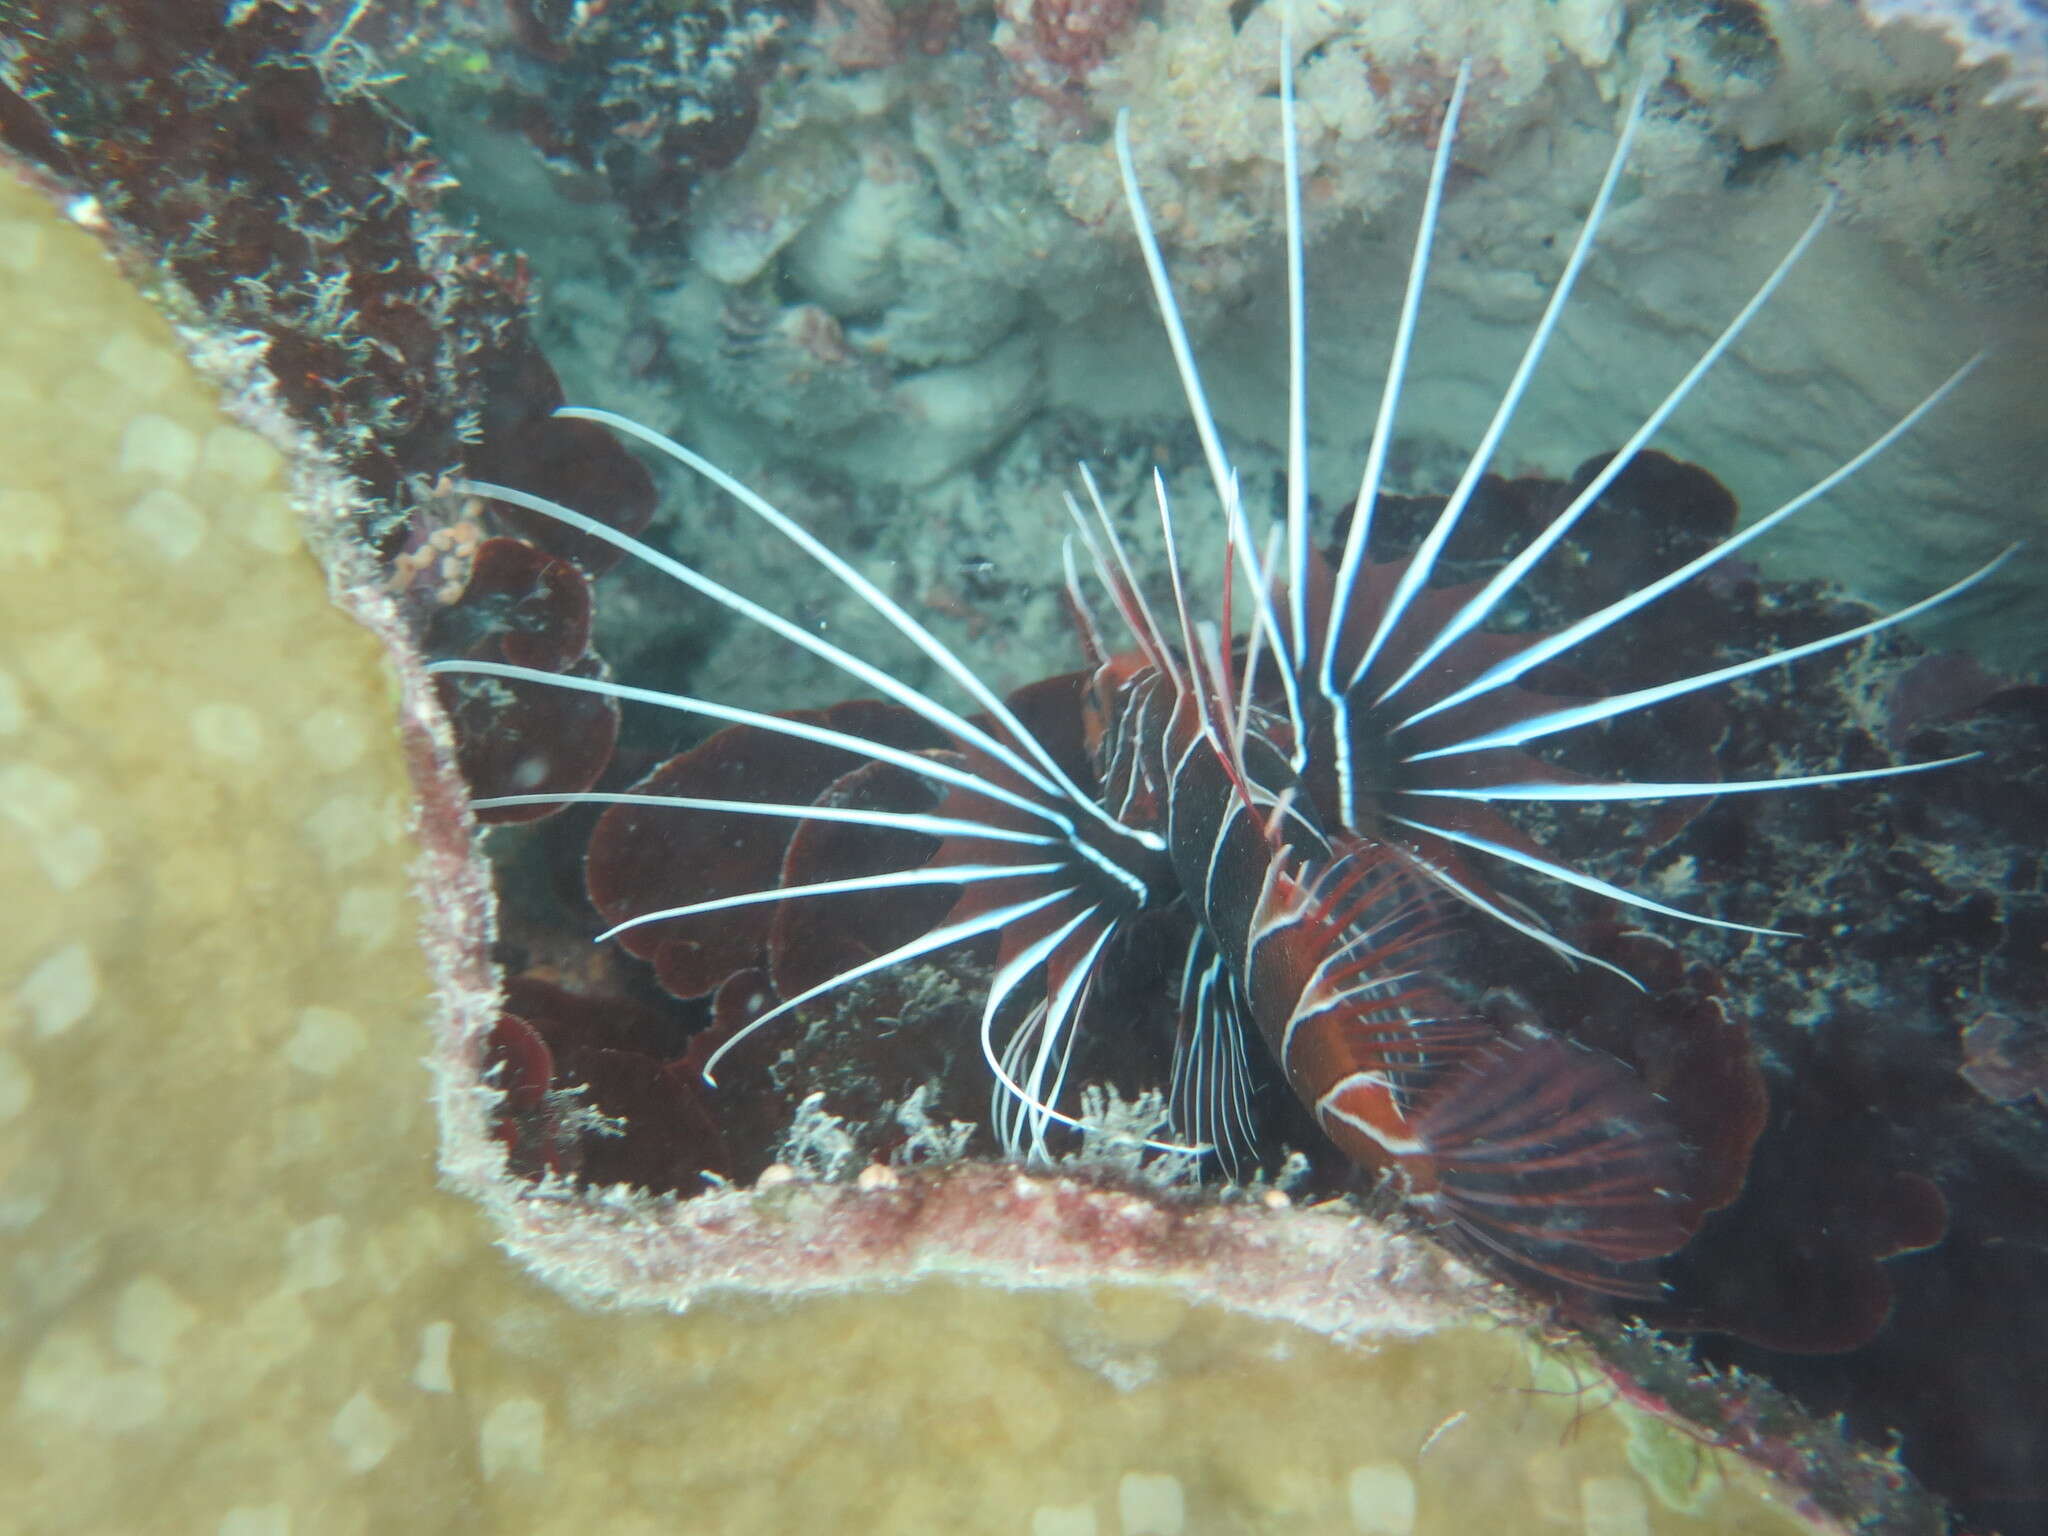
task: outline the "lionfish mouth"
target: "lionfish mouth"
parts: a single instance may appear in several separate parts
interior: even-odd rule
[[[1165,922],[1183,944],[1169,1130],[1147,1146],[1217,1159],[1227,1175],[1261,1156],[1250,1059],[1263,1049],[1327,1138],[1362,1169],[1387,1175],[1442,1232],[1517,1272],[1632,1299],[1656,1295],[1655,1262],[1683,1245],[1702,1213],[1685,1211],[1686,1156],[1657,1097],[1620,1061],[1536,1028],[1500,1033],[1463,1004],[1442,940],[1463,924],[1503,924],[1567,959],[1607,967],[1489,882],[1503,865],[1657,916],[1762,934],[1775,931],[1679,908],[1574,867],[1516,825],[1515,809],[1788,792],[1933,770],[1960,758],[1732,782],[1605,781],[1566,771],[1528,749],[1565,734],[1841,647],[1921,614],[1990,576],[2011,552],[1903,610],[1803,643],[1605,698],[1565,701],[1530,692],[1524,680],[1776,529],[1868,464],[1961,384],[1974,358],[1835,471],[1697,557],[1550,634],[1496,633],[1504,603],[1620,477],[1777,291],[1831,216],[1826,204],[1739,311],[1621,447],[1494,576],[1469,588],[1441,585],[1443,559],[1541,362],[1623,175],[1650,88],[1635,91],[1589,213],[1497,408],[1418,548],[1394,564],[1367,555],[1471,69],[1461,68],[1444,111],[1377,415],[1343,537],[1319,547],[1309,514],[1304,257],[1291,44],[1283,35],[1280,92],[1285,180],[1289,415],[1284,505],[1269,528],[1256,527],[1206,393],[1134,165],[1127,111],[1115,128],[1125,198],[1214,494],[1213,527],[1228,547],[1217,619],[1196,616],[1178,556],[1181,523],[1158,471],[1152,484],[1173,600],[1153,608],[1085,465],[1065,547],[1065,582],[1086,658],[1085,727],[1049,734],[1031,689],[1006,699],[904,607],[782,510],[686,445],[609,411],[572,406],[558,414],[611,427],[703,477],[850,591],[943,674],[971,714],[631,535],[519,488],[463,481],[462,491],[543,515],[620,549],[683,587],[837,668],[915,729],[847,729],[815,714],[774,715],[706,698],[507,664],[444,660],[435,672],[569,689],[695,716],[779,751],[830,751],[927,789],[911,809],[852,792],[789,800],[680,792],[661,769],[633,791],[481,797],[475,807],[606,805],[606,817],[768,818],[801,837],[837,827],[911,837],[922,856],[836,878],[771,882],[654,910],[613,911],[604,942],[745,909],[938,898],[940,917],[761,1007],[703,1060],[707,1082],[735,1047],[818,999],[955,945],[994,944],[978,1043],[995,1086],[992,1123],[1008,1156],[1043,1159],[1061,1129],[1081,1126],[1070,1076],[1081,1031],[1115,1027],[1096,1000],[1134,922]],[[1108,640],[1081,581],[1083,556],[1128,639]],[[1247,628],[1228,630],[1236,585]]]

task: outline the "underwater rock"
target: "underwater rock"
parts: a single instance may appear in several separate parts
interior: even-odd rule
[[[2048,109],[2048,15],[2035,0],[1857,0],[1858,9],[1876,26],[1899,25],[1937,33],[1949,43],[1965,66],[1995,65],[1998,78],[1990,93],[1993,100],[2011,100],[2035,109]]]
[[[810,223],[791,249],[786,271],[810,296],[843,319],[872,314],[900,300],[905,288],[906,242],[936,234],[941,222],[941,205],[916,154],[907,141],[889,133],[875,133],[856,142],[862,170],[859,179],[828,213]]]
[[[1042,366],[1037,341],[1028,335],[1014,335],[971,362],[935,367],[901,378],[887,395],[889,417],[847,451],[842,462],[870,484],[900,483],[912,487],[928,486],[972,464],[1000,444],[1042,401]]]
[[[812,133],[782,139],[745,158],[695,204],[689,255],[697,266],[716,280],[732,287],[749,283],[796,237],[814,225],[829,206],[837,205],[860,182],[859,157],[835,137]]]
[[[760,95],[805,7],[796,0],[642,0],[633,4],[569,6],[520,0],[486,0],[474,5],[425,8],[405,51],[411,75],[426,76],[455,95],[459,116],[515,131],[543,161],[549,178],[587,202],[607,202],[622,214],[634,249],[653,260],[671,260],[690,227],[691,203],[704,178],[733,164],[748,147],[760,119]],[[398,98],[409,101],[414,81],[392,81]],[[472,142],[469,134],[453,134],[455,144]]]

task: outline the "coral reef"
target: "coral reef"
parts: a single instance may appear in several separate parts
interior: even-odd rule
[[[1035,549],[1057,523],[1056,484],[1074,458],[1128,445],[1138,474],[1173,399],[1116,198],[1108,122],[1129,107],[1139,161],[1232,438],[1279,445],[1275,8],[1185,3],[1131,19],[1116,5],[1045,8],[1104,21],[1085,67],[1048,89],[1025,89],[1015,57],[1035,47],[1037,7],[826,6],[816,29],[779,29],[757,91],[731,108],[746,143],[726,169],[691,173],[687,238],[647,253],[573,180],[537,185],[518,152],[475,125],[518,115],[529,72],[455,53],[410,59],[404,101],[458,171],[489,234],[530,251],[547,279],[541,331],[578,397],[672,426],[744,479],[810,507],[821,530],[864,551],[943,618],[976,571],[991,573],[1006,598],[971,603],[991,648],[1039,658],[1058,645],[1059,619]],[[1942,423],[1895,449],[1885,481],[1853,482],[1760,553],[1774,575],[1831,576],[1881,603],[1906,601],[1937,551],[1991,548],[2020,529],[2045,468],[2014,402],[2032,397],[2046,318],[2037,255],[2048,235],[2037,120],[1983,99],[1994,71],[1963,72],[1940,40],[1799,0],[1660,0],[1639,5],[1317,6],[1297,21],[1318,349],[1311,368],[1320,421],[1367,421],[1414,203],[1450,70],[1467,53],[1477,72],[1445,234],[1459,258],[1442,265],[1410,395],[1409,465],[1473,437],[1496,397],[1498,360],[1518,348],[1612,137],[1613,99],[1644,74],[1667,75],[1637,155],[1640,174],[1580,292],[1579,307],[1508,450],[1549,473],[1620,435],[1652,381],[1674,378],[1831,189],[1839,225],[1761,332],[1721,364],[1713,388],[1672,426],[1671,449],[1715,468],[1751,507],[1823,473],[1902,412],[1975,332],[2012,336]],[[2035,553],[1944,621],[1949,633],[2015,670],[2040,664],[2039,641],[2004,617],[2038,580]],[[728,516],[717,497],[683,484],[666,499],[674,525],[716,540]],[[823,681],[799,665],[753,685],[790,704],[824,702]],[[1350,436],[1311,443],[1324,484],[1353,472]],[[701,662],[704,677],[734,677],[754,665],[740,650]],[[1610,367],[1603,338],[1626,337],[1630,366]]]
[[[1988,754],[1925,783],[1805,804],[1687,806],[1675,813],[1559,817],[1544,837],[1610,878],[1723,911],[1814,937],[1769,945],[1688,933],[1683,947],[1617,925],[1596,900],[1571,903],[1573,941],[1643,979],[1649,998],[1598,972],[1536,974],[1515,941],[1485,944],[1459,964],[1507,1023],[1536,1006],[1584,1039],[1631,1062],[1669,1098],[1705,1168],[1706,1231],[1676,1266],[1677,1290],[1655,1321],[1734,1337],[1706,1353],[1804,1383],[1877,1439],[1891,1428],[1933,1430],[1888,1383],[1968,1371],[1982,1416],[1973,1451],[1948,1451],[1969,1487],[2011,1487],[2021,1465],[1991,1424],[2025,1419],[2030,1367],[2001,1354],[1999,1337],[2028,1329],[2044,1287],[2006,1238],[2041,1192],[2048,1153],[2037,1124],[1981,1106],[1989,1062],[1963,1063],[1979,1009],[2039,1018],[2042,900],[2023,828],[2043,811],[2039,712],[2031,690],[1943,687],[1940,711],[1913,702],[1929,671],[1956,671],[1896,640],[1842,669],[1748,685],[1726,705],[1681,705],[1572,759],[1582,771],[1682,779],[1762,776],[1797,762]],[[708,1055],[761,1007],[922,927],[908,905],[855,919],[758,907],[624,935],[680,1009],[629,970],[584,975],[573,993],[514,991],[521,1026],[556,1049],[625,1052],[659,1096],[575,1066],[556,1078],[589,1090],[552,1117],[516,1106],[504,1122],[555,1150],[554,1170],[574,1174],[592,1157],[607,1177],[690,1193],[706,1176],[750,1182],[783,1157],[783,1130],[821,1093],[854,1161],[909,1162],[916,1123],[981,1120],[986,1074],[972,1045],[978,989],[971,967],[956,961],[882,978],[740,1050],[708,1096],[697,1075]],[[595,927],[574,887],[586,878],[602,921],[781,880],[792,885],[916,861],[916,855],[801,836],[749,817],[727,822],[615,806],[597,819],[587,855],[573,835],[521,856],[551,859],[554,872],[508,921],[508,961],[559,976],[564,940]],[[1651,454],[1617,484],[1586,534],[1610,559],[1565,566],[1532,584],[1525,621],[1541,627],[1596,607],[1699,552],[1734,521],[1734,502],[1701,472]],[[1849,626],[1865,612],[1812,588],[1782,588],[1740,571],[1651,614],[1631,644],[1594,649],[1581,664],[1615,690],[1657,681],[1670,656],[1715,642],[1750,655]],[[757,731],[736,727],[667,762],[637,788],[654,792],[836,803],[884,789],[838,753],[795,751]],[[1163,963],[1152,988],[1132,983],[1126,1031],[1087,1040],[1077,1071],[1133,1097],[1164,1085],[1171,1030]],[[1459,581],[1487,576],[1570,488],[1532,478],[1489,484],[1449,554]],[[1290,1141],[1309,1166],[1302,1197],[1340,1194],[1351,1171],[1272,1099],[1267,1102],[1275,1174]],[[928,730],[869,703],[810,717],[921,748]],[[1374,523],[1390,557],[1421,535],[1436,502],[1389,497]],[[1056,679],[1019,706],[1057,743],[1072,679]],[[1784,1356],[1860,1351],[1860,1366],[1789,1364]],[[1946,1298],[1961,1291],[1982,1328],[1959,1327]],[[679,1144],[678,1129],[709,1117],[721,1131]],[[1856,912],[1855,937],[1823,938]]]
[[[472,523],[442,518],[423,490],[456,464],[538,485],[575,483],[627,527],[645,523],[653,493],[643,470],[601,435],[547,419],[561,395],[526,331],[523,268],[471,244],[436,209],[449,184],[426,145],[368,91],[361,61],[344,49],[321,12],[258,4],[238,8],[230,24],[193,15],[166,26],[145,7],[59,8],[16,31],[0,64],[14,110],[8,136],[80,197],[81,218],[159,253],[160,278],[188,321],[222,335],[258,338],[263,364],[277,382],[278,403],[362,489],[332,533],[370,547],[415,611],[447,647],[479,655],[524,654],[566,671],[600,665],[586,648],[588,605],[581,572],[604,569],[603,546],[547,526],[541,542],[579,562],[516,554],[507,540],[481,544]],[[477,781],[586,787],[607,760],[614,712],[535,691],[502,690],[489,699],[466,698],[467,762]],[[552,754],[492,759],[491,742],[509,737],[581,744]],[[551,647],[529,638],[538,625],[561,632]],[[546,601],[515,590],[521,581],[546,587]]]
[[[2038,1021],[2023,1024],[1998,1013],[1984,1013],[1965,1028],[1961,1036],[1965,1059],[1961,1073],[1974,1089],[1998,1104],[2013,1104],[2031,1095],[2048,1107],[2048,1039]]]
[[[568,174],[602,178],[606,198],[625,212],[642,247],[657,251],[676,240],[685,227],[697,180],[732,163],[752,133],[760,84],[774,69],[778,47],[802,7],[793,0],[753,4],[724,0],[709,4],[662,0],[652,4],[576,7],[550,5],[506,8],[512,39],[484,35],[496,54],[520,52],[525,68],[505,72],[520,81],[508,106],[518,127],[553,164]],[[474,35],[452,26],[436,35],[436,48],[461,49]]]
[[[443,694],[458,736],[413,664],[402,671],[442,1028],[435,1056],[449,1178],[491,1208],[511,1249],[579,1296],[702,1307],[707,1287],[835,1290],[938,1270],[1082,1285],[1108,1262],[1137,1265],[1183,1294],[835,1299],[790,1319],[720,1302],[697,1318],[589,1317],[521,1288],[458,1206],[436,1202],[406,1071],[418,978],[388,962],[405,926],[388,793],[374,812],[284,815],[312,867],[257,839],[255,812],[231,797],[293,777],[263,765],[375,734],[350,718],[265,719],[247,700],[316,684],[238,682],[234,699],[165,692],[185,712],[119,759],[232,819],[114,837],[78,810],[152,802],[108,776],[72,794],[10,761],[11,883],[58,881],[96,861],[189,877],[194,847],[249,855],[222,878],[248,893],[139,959],[118,997],[109,967],[80,967],[53,903],[8,962],[15,996],[0,1107],[12,1106],[9,1258],[41,1310],[11,1336],[39,1511],[118,1528],[108,1404],[195,1524],[387,1519],[428,1486],[429,1512],[481,1501],[510,1524],[731,1500],[731,1529],[779,1529],[817,1497],[665,1369],[748,1361],[734,1380],[804,1422],[838,1428],[836,1394],[900,1382],[896,1423],[952,1402],[1005,1326],[1031,1365],[1001,1423],[935,1449],[993,1459],[1035,1447],[1052,1481],[994,1481],[981,1504],[899,1488],[903,1523],[1402,1529],[1381,1511],[1417,1489],[1415,1530],[1450,1514],[1453,1483],[1564,1519],[1680,1529],[1687,1505],[1743,1529],[1755,1473],[1660,1419],[1601,1408],[1574,1464],[1523,1403],[1531,1482],[1406,1457],[1476,1396],[1502,1409],[1524,1317],[1424,1247],[1270,1186],[1220,1209],[1187,1198],[1185,1169],[1093,1168],[1016,1183],[957,1156],[982,1108],[940,1039],[966,972],[941,967],[734,1062],[740,1096],[714,1098],[695,1076],[754,993],[840,935],[785,928],[689,984],[687,1014],[637,962],[589,945],[581,865],[594,817],[494,832],[500,930],[455,763],[480,789],[624,785],[697,744],[558,696]],[[1046,554],[1072,460],[1086,457],[1121,508],[1148,466],[1194,464],[1109,199],[1108,116],[1128,105],[1229,428],[1262,496],[1278,439],[1272,7],[847,3],[796,10],[470,4],[429,25],[402,9],[258,3],[159,25],[158,7],[5,5],[0,134],[116,243],[304,465],[324,454],[315,540],[388,640],[420,652],[686,679],[751,704],[828,705],[815,674],[691,614],[546,520],[479,522],[473,502],[432,489],[457,467],[639,528],[654,486],[602,433],[548,419],[562,395],[525,311],[535,268],[490,254],[448,216],[442,160],[468,181],[465,207],[533,255],[549,307],[535,324],[580,393],[671,425],[848,549],[995,674],[1026,682],[1071,656]],[[1750,508],[1833,465],[1957,359],[1989,307],[2017,341],[1771,575],[1830,572],[1873,596],[1943,568],[2038,506],[2036,129],[1936,39],[1895,29],[1876,41],[1850,7],[1669,3],[1497,8],[1320,7],[1302,36],[1313,252],[1324,282],[1382,296],[1397,271],[1446,61],[1482,62],[1400,482],[1421,491],[1489,404],[1557,259],[1550,250],[1611,131],[1611,98],[1642,69],[1674,62],[1643,144],[1638,191],[1509,458],[1552,470],[1632,423],[1826,179],[1840,190],[1826,265],[1673,446],[1726,466]],[[1656,992],[1633,1048],[1759,1171],[1709,1219],[1661,1322],[1725,1330],[1698,1357],[1775,1377],[2010,1531],[2029,1530],[2036,1249],[2012,1238],[2041,1186],[2039,694],[1982,672],[1966,688],[1901,644],[1612,748],[1705,762],[1732,777],[1802,761],[1983,749],[1987,757],[1888,794],[1708,812],[1579,847],[1611,874],[1813,937],[1682,952],[1577,912],[1585,943],[1643,966]],[[288,518],[253,440],[197,416],[87,461],[128,453],[118,561],[153,552],[220,582],[167,630],[215,612],[275,617],[272,578],[220,562],[229,525],[281,553]],[[1892,1463],[1829,1443],[1734,1379],[1645,1353],[1637,1336],[1602,1335],[1620,1390],[1777,1469],[1843,1516],[1932,1521]],[[1342,1334],[1507,1315],[1507,1352],[1444,1366],[1447,1395],[1388,1427],[1390,1471],[1280,1406],[1351,1424],[1359,1404],[1437,1380],[1427,1338],[1348,1355],[1276,1321],[1241,1326],[1185,1305],[1185,1294]],[[5,660],[0,726],[43,751],[54,732],[45,692],[122,671],[43,589],[49,623]],[[1670,644],[1797,639],[1841,618],[1840,601],[1746,573],[1670,619]],[[1377,306],[1321,302],[1314,384],[1347,474],[1386,336]],[[858,646],[863,623],[736,538],[714,496],[679,486],[661,514],[697,550]],[[1731,508],[1615,506],[1631,563],[1677,558]],[[2022,585],[1966,623],[1995,666],[2039,661]],[[1140,1000],[1104,1132],[1139,1122],[1157,1079]],[[9,553],[51,563],[86,518],[16,497]],[[1587,1028],[1623,1036],[1646,1016],[1596,980],[1546,978]],[[168,342],[69,348],[142,387],[170,376]],[[310,1443],[336,1480],[303,1501],[250,1473]],[[896,1441],[838,1442],[818,1487],[861,1489]],[[1084,1319],[1129,1309],[1166,1329],[1161,1343],[1105,1346]],[[82,1018],[179,1016],[88,1056]],[[170,1471],[211,1424],[252,1424],[187,1480]],[[379,842],[387,863],[336,893],[321,861]],[[1221,1396],[1277,1405],[1235,1439],[1204,1423]],[[1509,1017],[1525,956],[1475,956]],[[920,1324],[943,1310],[960,1334],[923,1377]],[[1505,482],[1494,516],[1528,516],[1542,481]],[[21,219],[16,272],[60,232]],[[216,1253],[145,1220],[146,1204],[215,1239]],[[1278,1168],[1302,1195],[1334,1190],[1329,1169]],[[229,649],[281,662],[291,646],[250,633]]]
[[[837,1528],[1181,1532],[1224,1520],[1245,1529],[1441,1533],[1536,1506],[1564,1523],[1625,1520],[1641,1531],[1812,1531],[1763,1474],[1619,1394],[1584,1352],[1530,1332],[1483,1289],[1404,1240],[1325,1220],[1320,1290],[1298,1299],[1354,1333],[1349,1345],[1196,1307],[1160,1285],[1020,1295],[939,1284],[780,1312],[728,1303],[683,1318],[584,1312],[521,1281],[463,1202],[432,1187],[432,1125],[412,1069],[430,978],[412,947],[406,771],[378,646],[336,609],[299,540],[302,515],[331,531],[349,491],[299,439],[293,458],[223,416],[172,335],[77,229],[13,184],[0,184],[0,275],[4,275],[8,553],[33,592],[0,627],[7,819],[0,868],[10,890],[37,893],[0,945],[7,999],[0,1057],[0,1251],[15,1299],[0,1338],[12,1420],[0,1457],[14,1520],[39,1533],[187,1526],[246,1535],[355,1529],[563,1531],[673,1523],[740,1533],[825,1523]],[[1035,1204],[1052,1252],[1071,1245],[1064,1220],[1089,1209],[1173,1244],[1145,1201],[984,1172],[979,1181],[874,1191],[870,1202],[1029,1250]],[[785,1229],[827,1192],[799,1186],[727,1203]],[[246,408],[267,394],[245,357],[217,359]],[[348,595],[388,623],[397,609],[373,584]],[[1332,1288],[1328,1260],[1358,1267],[1350,1300]],[[985,1204],[1018,1201],[1018,1223],[990,1224]]]

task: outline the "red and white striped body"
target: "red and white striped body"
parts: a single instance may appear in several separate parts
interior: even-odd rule
[[[1253,712],[1240,741],[1231,740],[1216,717],[1138,657],[1115,657],[1096,673],[1090,735],[1107,803],[1129,824],[1159,832],[1179,890],[1220,981],[1183,1000],[1184,1033],[1255,1028],[1291,1088],[1332,1143],[1363,1170],[1398,1173],[1406,1197],[1434,1220],[1521,1267],[1621,1294],[1648,1294],[1647,1264],[1683,1241],[1672,1192],[1679,1182],[1679,1152],[1651,1093],[1619,1061],[1544,1034],[1507,1041],[1458,1003],[1433,969],[1444,903],[1395,846],[1326,832],[1288,759],[1285,722]]]
[[[955,887],[959,896],[935,927],[877,950],[860,943],[836,971],[788,993],[722,1042],[702,1064],[706,1080],[736,1045],[817,998],[948,947],[991,939],[997,947],[978,1032],[994,1088],[996,1139],[1012,1156],[1043,1157],[1049,1127],[1086,1127],[1059,1105],[1101,968],[1118,963],[1117,938],[1142,914],[1185,912],[1189,935],[1173,1081],[1175,1135],[1216,1149],[1228,1172],[1263,1145],[1246,1044],[1255,1033],[1325,1134],[1361,1168],[1394,1172],[1439,1225],[1523,1269],[1621,1296],[1653,1293],[1648,1264],[1680,1247],[1705,1207],[1679,1199],[1685,1167],[1661,1102],[1620,1060],[1533,1028],[1500,1035],[1463,1009],[1435,967],[1434,933],[1469,912],[1574,961],[1612,969],[1493,882],[1497,869],[1545,880],[1640,911],[1765,936],[1778,931],[1675,907],[1560,860],[1513,818],[1515,805],[1677,801],[1846,783],[1945,766],[1959,759],[1730,781],[1595,781],[1528,750],[1532,745],[1859,640],[1986,580],[2012,553],[1901,611],[1762,655],[1587,700],[1536,692],[1557,661],[1798,511],[1874,456],[1970,374],[1967,363],[1875,443],[1805,492],[1679,567],[1544,635],[1505,624],[1525,577],[1632,468],[1652,436],[1775,290],[1825,223],[1825,207],[1665,401],[1490,574],[1466,587],[1445,582],[1450,553],[1556,326],[1622,174],[1654,80],[1646,77],[1626,108],[1605,178],[1492,421],[1417,544],[1391,558],[1375,552],[1374,521],[1471,68],[1462,65],[1444,107],[1382,397],[1361,476],[1334,543],[1321,544],[1310,513],[1305,257],[1293,112],[1294,48],[1283,25],[1277,62],[1287,201],[1288,465],[1277,515],[1265,531],[1210,406],[1140,185],[1127,112],[1114,133],[1125,198],[1221,519],[1225,571],[1240,571],[1250,625],[1233,625],[1231,577],[1211,621],[1189,607],[1165,473],[1151,481],[1174,599],[1167,623],[1149,607],[1101,487],[1082,470],[1091,515],[1069,497],[1077,535],[1136,652],[1113,655],[1088,608],[1071,542],[1066,585],[1094,679],[1082,698],[1088,753],[1074,750],[1072,678],[1056,676],[1002,698],[918,618],[799,522],[688,446],[610,412],[570,406],[560,414],[630,435],[711,483],[832,578],[944,676],[952,702],[603,521],[526,490],[469,480],[460,487],[604,543],[831,666],[889,703],[866,722],[764,714],[737,704],[494,660],[450,659],[433,670],[666,708],[746,735],[675,759],[633,789],[482,796],[486,812],[575,803],[609,805],[599,836],[630,845],[642,813],[668,812],[911,833],[938,843],[925,863],[791,879],[792,858],[744,888],[703,891],[681,870],[672,904],[597,903],[622,943],[654,949],[651,927],[801,901],[894,901],[898,892]],[[779,753],[828,753],[827,794],[761,798],[699,773],[769,746]],[[841,790],[876,764],[912,777],[941,798],[931,808],[878,805]]]
[[[1426,1149],[1406,1111],[1429,1071],[1486,1040],[1485,1031],[1453,1007],[1426,967],[1434,927],[1429,896],[1390,849],[1356,841],[1340,846],[1319,827],[1281,748],[1256,727],[1247,733],[1234,774],[1192,705],[1150,668],[1135,674],[1113,662],[1105,671],[1118,697],[1100,702],[1115,713],[1099,739],[1106,794],[1126,818],[1159,831],[1191,914],[1221,958],[1243,1008],[1292,1088],[1333,1142],[1357,1165],[1377,1170],[1400,1164],[1418,1193],[1431,1187]]]

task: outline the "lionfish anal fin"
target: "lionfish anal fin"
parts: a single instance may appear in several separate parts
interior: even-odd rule
[[[1410,1113],[1410,1129],[1427,1152],[1406,1163],[1417,1202],[1451,1234],[1520,1269],[1610,1295],[1651,1300],[1662,1293],[1650,1266],[1680,1248],[1691,1235],[1682,1218],[1686,1157],[1661,1103],[1642,1080],[1615,1058],[1553,1036],[1529,1034],[1489,1050],[1454,1070]]]

